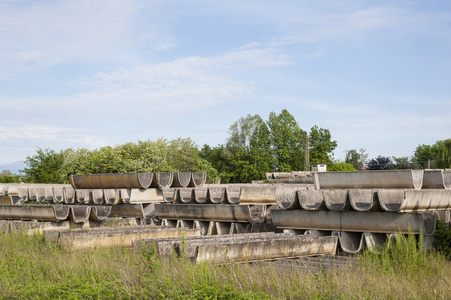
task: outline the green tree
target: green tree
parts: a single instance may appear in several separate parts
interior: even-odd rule
[[[285,109],[278,115],[272,111],[270,114],[267,123],[270,133],[269,137],[271,153],[274,159],[274,165],[275,171],[286,172],[304,169],[304,160],[305,138],[307,133],[301,129],[293,116]]]
[[[335,162],[334,162],[327,167],[327,171],[356,171],[356,169],[352,166],[354,165],[344,162],[337,161]]]
[[[427,145],[423,144],[418,146],[417,146],[412,159],[414,161],[419,165],[425,167],[423,168],[428,168],[428,163],[430,163],[438,157],[439,148],[437,144],[433,145]]]
[[[332,140],[331,139],[331,135],[329,129],[320,128],[316,126],[312,127],[309,136],[309,154],[310,162],[324,163],[328,163],[332,162],[332,153],[337,146],[337,142]]]
[[[366,150],[364,149],[359,149],[358,152],[355,148],[351,150],[346,150],[346,153],[345,162],[352,165],[354,168],[358,170],[362,168],[366,163],[368,159],[368,154],[366,154]]]
[[[45,149],[37,148],[37,154],[31,156],[27,156],[24,164],[28,166],[23,170],[21,172],[25,173],[31,183],[67,183],[68,179],[63,172],[61,168],[64,162],[65,158],[63,152],[57,152],[51,149]]]
[[[437,164],[437,168],[450,168],[451,166],[451,139],[446,139],[448,140],[443,140],[436,143],[438,147]]]
[[[229,136],[226,143],[227,150],[234,154],[238,152],[243,148],[248,148],[255,131],[264,121],[258,114],[252,116],[247,114],[246,118],[242,117],[237,121],[232,124],[229,129]]]

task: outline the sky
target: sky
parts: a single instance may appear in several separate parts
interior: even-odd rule
[[[286,108],[303,130],[308,131],[315,125],[330,130],[332,137],[338,144],[333,157],[344,161],[346,149],[365,149],[370,159],[379,156],[411,156],[417,146],[451,138],[451,1],[368,1],[236,0],[220,1],[69,0],[53,1],[0,0],[0,164],[22,161],[36,154],[36,149],[97,148],[147,140],[190,138],[200,146],[224,144],[229,134],[229,126],[242,117],[258,114],[266,121],[271,112],[279,113]]]

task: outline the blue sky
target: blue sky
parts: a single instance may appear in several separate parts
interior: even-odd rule
[[[411,156],[418,144],[431,144],[451,136],[451,1],[143,1],[99,1],[91,0],[51,1],[0,0],[0,164],[14,162],[35,154],[37,147],[58,150],[71,147],[92,149],[100,147],[163,137],[169,139],[190,137],[199,145],[208,144],[212,146],[225,143],[230,125],[241,117],[258,114],[267,120],[269,113],[287,109],[295,118],[302,129],[308,130],[315,125],[329,129],[338,146],[334,158],[343,159],[345,149],[365,149],[371,158],[378,156]]]

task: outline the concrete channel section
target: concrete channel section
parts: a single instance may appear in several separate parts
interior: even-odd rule
[[[211,221],[248,223],[261,222],[264,218],[265,210],[266,206],[258,205],[253,206],[247,205],[235,205],[225,204],[221,205],[207,204],[155,204],[156,215],[161,219],[184,220]]]
[[[226,236],[185,238],[182,245],[181,239],[175,239],[137,240],[133,241],[133,248],[138,251],[151,247],[155,247],[160,255],[182,254],[194,261],[198,262],[211,261],[217,263],[224,263],[287,258],[311,255],[335,255],[337,247],[338,238],[335,236],[324,237],[302,236],[297,236],[284,234],[266,233],[257,233],[255,234],[239,234]]]
[[[334,172],[314,172],[313,176],[316,189],[375,189],[379,188],[396,189],[421,189],[423,182],[423,170],[373,170],[369,171],[356,171]]]
[[[369,213],[365,212],[345,211],[347,212],[323,211],[285,210],[271,210],[273,224],[277,227],[281,228],[304,229],[320,230],[339,231],[385,233],[407,233],[411,232],[415,234],[422,233],[426,235],[432,235],[435,230],[437,216],[437,212],[407,213],[377,212]]]
[[[58,242],[63,248],[70,249],[86,249],[100,247],[110,247],[119,246],[132,247],[132,241],[138,239],[151,239],[173,237],[188,237],[202,234],[200,229],[185,229],[169,228],[150,226],[127,226],[125,227],[107,227],[84,229],[58,230],[45,231],[45,238],[46,242]]]

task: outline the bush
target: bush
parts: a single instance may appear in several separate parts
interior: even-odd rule
[[[433,245],[436,250],[440,252],[444,255],[449,259],[451,259],[451,230],[449,224],[448,224],[441,220],[438,220],[437,223]]]

